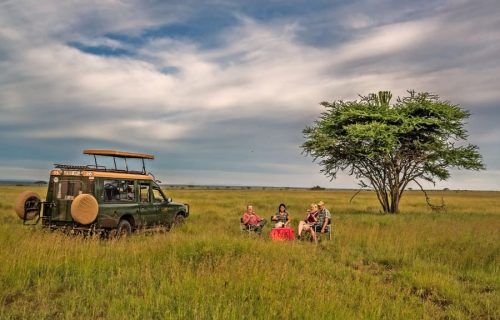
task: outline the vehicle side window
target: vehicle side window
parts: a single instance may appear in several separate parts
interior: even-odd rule
[[[117,201],[122,202],[132,202],[136,200],[135,184],[133,180],[124,180],[115,179],[111,180],[104,180],[104,202],[115,202]]]
[[[162,202],[166,201],[166,200],[158,187],[154,186],[153,189],[153,201],[159,203],[157,202]]]
[[[150,184],[146,182],[141,182],[140,185],[140,202],[141,202],[145,203],[150,202],[150,196],[149,198],[150,190]]]

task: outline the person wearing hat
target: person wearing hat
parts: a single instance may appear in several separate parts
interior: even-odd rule
[[[325,203],[323,201],[319,201],[318,204],[319,210],[316,224],[314,226],[315,231],[322,233],[326,232],[327,227],[331,220],[331,214],[329,210],[325,207]]]

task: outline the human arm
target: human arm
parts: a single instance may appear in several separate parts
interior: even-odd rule
[[[306,220],[304,220],[308,223],[312,223],[313,224],[317,222],[317,218],[315,214],[310,212],[306,218]]]
[[[324,208],[324,221],[321,229],[321,233],[325,233],[326,231],[326,229],[331,220],[331,215],[328,209]]]
[[[287,214],[287,218],[284,224],[285,227],[289,225],[290,223],[290,219],[291,221],[290,216],[291,215]]]
[[[310,212],[308,209],[305,217],[303,220],[303,221],[307,222],[309,218],[310,214]]]
[[[329,223],[330,219],[327,217],[325,217],[324,222],[321,229],[321,233],[325,233],[326,232],[326,228]]]
[[[246,225],[246,223],[247,225],[250,219],[250,215],[249,214],[245,212],[243,215],[242,219],[242,223]]]

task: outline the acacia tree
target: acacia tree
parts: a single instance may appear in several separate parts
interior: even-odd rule
[[[422,189],[422,180],[434,183],[436,179],[445,180],[450,176],[449,168],[480,170],[484,169],[481,156],[478,151],[478,147],[467,143],[468,134],[464,126],[464,120],[470,116],[469,112],[456,105],[440,100],[438,96],[427,93],[418,93],[408,90],[409,96],[398,98],[395,104],[390,104],[392,94],[388,91],[382,91],[377,94],[371,94],[356,101],[338,101],[321,103],[326,109],[312,127],[306,127],[303,131],[306,141],[302,146],[303,150],[322,166],[322,172],[333,179],[342,171],[354,176],[362,187],[370,187],[374,189],[384,212],[396,214],[399,210],[399,203],[409,183],[414,181]]]

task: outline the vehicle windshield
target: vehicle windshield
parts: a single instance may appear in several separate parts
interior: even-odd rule
[[[162,202],[166,201],[166,200],[161,192],[159,187],[157,186],[153,186],[153,201],[156,202]]]
[[[72,200],[78,195],[83,193],[85,187],[83,181],[77,180],[60,180],[56,177],[53,181],[56,198],[62,200]]]

